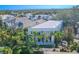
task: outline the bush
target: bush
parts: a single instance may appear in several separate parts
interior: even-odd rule
[[[34,54],[43,54],[43,51],[34,51]]]

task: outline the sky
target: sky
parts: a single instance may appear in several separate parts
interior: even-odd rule
[[[62,9],[67,8],[71,8],[75,5],[0,5],[0,10],[22,10],[35,9]]]

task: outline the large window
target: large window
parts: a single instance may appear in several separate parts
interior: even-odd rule
[[[49,38],[49,39],[51,43],[51,35]]]
[[[42,38],[42,42],[44,42],[44,38]]]
[[[41,41],[38,37],[38,42],[40,42]]]

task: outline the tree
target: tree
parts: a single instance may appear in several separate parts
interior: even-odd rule
[[[29,36],[27,40],[29,42],[25,43],[25,46],[22,46],[21,49],[23,50],[20,52],[25,54],[26,53],[30,54],[28,53],[34,53],[34,49],[37,48],[35,45],[34,39],[32,39],[32,36]]]
[[[32,34],[32,39],[36,42],[37,42],[39,34],[37,33],[39,32],[33,31]],[[37,44],[36,45],[37,47]]]
[[[2,18],[0,16],[0,29],[2,26]]]
[[[59,47],[58,46],[60,43],[62,39],[63,41],[63,32],[56,32],[54,33],[55,41],[55,47]]]
[[[74,31],[72,27],[68,26],[69,27],[65,27],[64,30],[64,39],[69,43],[67,44],[71,44],[73,42],[74,36]]]
[[[6,46],[3,50],[3,53],[6,54],[12,54],[12,52],[13,52],[11,48],[7,47]]]
[[[34,50],[39,50],[37,48],[39,47],[35,46],[36,44],[36,43],[30,34],[29,36],[27,30],[28,29],[24,29],[20,28],[21,29],[18,28],[14,30],[16,31],[12,31],[12,29],[8,27],[8,29],[4,28],[6,27],[1,28],[0,26],[0,46],[3,47],[4,47],[3,52],[4,53],[8,54],[9,52],[9,54],[13,53],[14,54],[19,54],[17,53],[21,54],[19,53],[25,53],[23,54],[27,53],[25,54],[30,53],[34,53]]]
[[[50,35],[45,35],[46,41],[47,42],[48,42],[49,36]]]
[[[77,50],[78,44],[76,42],[72,42],[74,43],[70,45],[70,50],[71,52],[75,50]]]

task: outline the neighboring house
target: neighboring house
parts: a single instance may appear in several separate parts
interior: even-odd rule
[[[50,20],[52,19],[52,16],[50,15],[42,14],[38,14],[40,15],[35,15],[35,18],[39,19]]]
[[[26,17],[18,17],[16,20],[16,28],[21,27],[22,28],[26,28],[34,26],[38,24],[40,24],[46,21],[42,19],[40,19],[33,21],[30,20]],[[19,27],[19,25],[20,25],[20,26]]]
[[[78,21],[75,25],[76,34],[79,34],[79,23]]]
[[[11,27],[15,28],[13,27],[18,28],[26,28],[30,26],[31,26],[31,24],[32,22],[28,19],[25,17],[16,17],[12,15],[0,15],[2,17],[2,21],[6,24],[7,24],[7,26]]]
[[[13,27],[15,26],[15,22],[16,18],[12,15],[2,15],[2,18],[3,22],[4,22],[8,25],[6,26]]]
[[[28,19],[33,21],[36,20],[40,19],[49,20],[53,19],[52,16],[52,15],[40,14],[32,15],[34,14],[28,13],[24,15],[28,18]]]
[[[24,15],[30,20],[33,20],[33,16],[32,13],[28,13]]]
[[[46,34],[46,35],[52,32],[55,33],[53,32],[61,31],[63,23],[62,19],[61,21],[56,21],[52,20],[54,21],[51,20],[49,21],[47,21],[41,24],[39,24],[35,26],[28,28],[28,33],[31,34],[33,32],[38,32],[40,34],[43,32],[47,33]],[[48,44],[54,45],[54,36],[53,36],[48,39],[52,39],[51,40],[47,42],[43,42],[41,41],[36,43],[39,45],[50,45]],[[45,40],[44,38],[43,40]],[[38,40],[38,39],[37,38],[37,40]]]
[[[76,22],[74,29],[75,33],[75,38],[78,39],[79,39],[79,22]]]
[[[21,17],[20,17],[16,19],[16,28],[23,28],[24,19]]]
[[[23,28],[23,23],[18,21],[17,23],[16,21],[16,28]]]
[[[25,17],[20,17],[16,19],[16,28],[20,27],[23,28],[27,28],[31,26],[32,26],[32,21]]]
[[[25,23],[25,18],[21,17],[17,18],[15,16],[11,15],[2,15],[2,18],[3,22],[7,24],[7,26],[14,28],[23,28],[25,26],[23,26]]]

